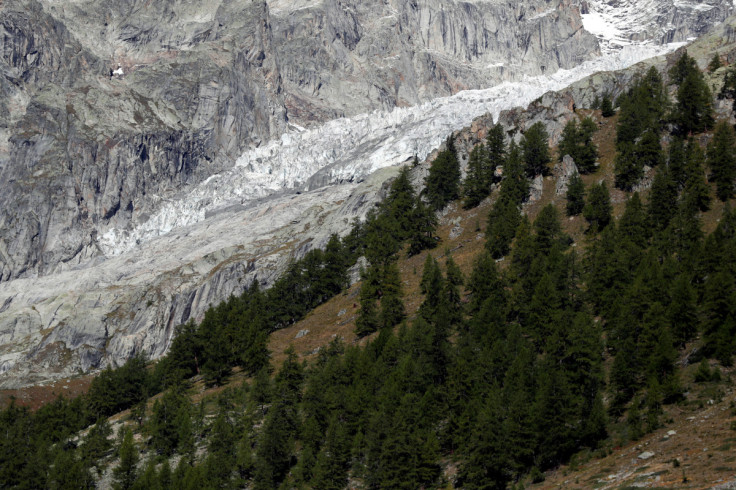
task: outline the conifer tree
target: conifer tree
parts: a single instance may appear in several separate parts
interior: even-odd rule
[[[678,84],[677,97],[677,102],[674,110],[673,119],[677,127],[679,134],[684,135],[701,132],[712,128],[714,121],[712,95],[710,90],[695,62],[686,52],[670,72],[672,80]]]
[[[644,174],[642,162],[639,161],[636,154],[636,146],[632,143],[621,143],[615,157],[614,167],[615,183],[616,187],[623,190],[629,191],[640,181]]]
[[[611,98],[608,94],[604,94],[601,103],[601,113],[603,117],[608,118],[614,116],[615,112]]]
[[[575,159],[580,141],[580,136],[577,119],[574,118],[568,121],[563,129],[560,140],[558,144],[558,161],[562,161],[567,154]],[[576,159],[576,164],[578,163]]]
[[[489,130],[486,141],[487,162],[488,166],[485,172],[486,189],[490,194],[490,189],[495,179],[495,172],[497,167],[503,167],[506,163],[507,149],[505,141],[504,128],[498,123]]]
[[[576,216],[581,214],[585,205],[585,186],[583,181],[579,174],[575,173],[570,179],[568,185],[568,189],[566,195],[566,214],[569,216]]]
[[[672,178],[677,186],[678,190],[683,189],[688,179],[687,168],[687,159],[688,159],[686,151],[685,140],[680,137],[675,137],[669,145],[668,154],[668,167]],[[690,149],[689,144],[688,146],[688,152]]]
[[[668,226],[670,221],[673,217],[677,208],[677,190],[675,182],[672,179],[668,168],[660,167],[655,175],[650,193],[650,199],[648,209],[648,213],[650,218],[650,222],[654,229],[659,230],[664,230]]]
[[[654,168],[664,162],[664,158],[658,132],[650,129],[644,132],[638,140],[635,149],[635,155],[638,165],[643,167],[647,166],[651,168]]]
[[[708,165],[711,171],[711,175],[710,180],[717,185],[716,195],[722,202],[734,196],[734,181],[736,178],[736,135],[732,127],[725,121],[720,121],[715,128],[713,139],[708,146]]]
[[[402,291],[399,271],[395,261],[384,266],[382,286],[383,295],[381,298],[381,309],[379,317],[379,323],[382,328],[390,328],[401,322],[405,316],[404,306],[401,297]]]
[[[134,444],[132,431],[129,429],[125,429],[121,445],[118,450],[119,462],[118,466],[114,468],[113,473],[114,479],[116,483],[116,487],[125,490],[132,488],[136,480],[137,476],[138,451]]]
[[[710,62],[708,66],[708,69],[711,73],[716,71],[722,67],[723,66],[719,55],[718,54],[714,54],[714,55]]]
[[[437,223],[437,219],[434,212],[425,204],[419,195],[415,201],[414,207],[411,214],[412,227],[409,238],[409,246],[408,255],[412,256],[417,254],[424,250],[434,248],[437,242],[434,237],[434,233]]]
[[[537,122],[528,129],[522,138],[521,145],[525,167],[525,172],[529,178],[533,178],[541,174],[545,174],[549,171],[547,167],[551,160],[549,148],[549,136],[543,123]]]
[[[704,169],[705,155],[699,144],[693,141],[688,146],[688,152],[685,173],[687,177],[684,187],[683,198],[689,207],[704,212],[710,209],[711,198],[710,191],[705,179]]]
[[[649,234],[649,223],[640,198],[639,193],[635,192],[627,202],[625,210],[618,224],[618,235],[635,244],[642,250],[645,248]]]
[[[521,218],[521,214],[517,204],[512,201],[501,196],[494,204],[489,213],[488,220],[488,225],[486,229],[486,248],[490,253],[493,258],[498,259],[508,254],[510,250],[510,246]]]
[[[487,161],[487,153],[484,145],[481,144],[474,147],[469,154],[467,175],[463,187],[465,198],[463,206],[467,209],[475,207],[488,195],[490,190],[487,183],[487,175],[489,164]]]
[[[695,293],[690,283],[690,279],[687,274],[679,274],[674,281],[670,293],[671,300],[667,310],[667,318],[670,323],[673,335],[673,341],[677,346],[682,347],[695,336],[698,330],[698,319]]]
[[[595,233],[600,231],[610,224],[611,218],[612,208],[610,200],[610,196],[607,188],[605,182],[592,185],[588,193],[589,198],[583,210],[583,214],[589,225],[589,230]]]
[[[460,170],[452,137],[451,135],[446,141],[446,149],[440,152],[437,157],[432,163],[426,181],[426,186],[425,191],[430,207],[435,210],[441,210],[451,201],[459,198]]]

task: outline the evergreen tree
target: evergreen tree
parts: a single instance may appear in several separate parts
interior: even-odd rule
[[[486,149],[487,157],[486,161],[488,166],[485,171],[485,176],[486,188],[490,194],[491,185],[495,182],[495,172],[497,167],[504,167],[506,163],[507,149],[505,141],[504,128],[498,123],[489,130],[486,140]]]
[[[708,146],[708,165],[711,171],[710,181],[717,184],[716,196],[722,201],[726,201],[734,196],[734,181],[736,178],[736,135],[732,127],[725,121],[720,121],[715,128],[713,139]]]
[[[612,208],[610,200],[610,196],[607,188],[605,182],[601,182],[600,184],[592,185],[588,193],[589,198],[583,210],[583,214],[589,225],[589,230],[595,233],[600,231],[610,224],[611,218]]]
[[[424,250],[434,248],[437,243],[434,236],[437,223],[437,219],[434,212],[423,202],[422,198],[418,196],[415,202],[411,217],[412,227],[409,238],[409,248],[408,252],[409,256],[415,255]]]
[[[719,55],[718,54],[714,54],[714,55],[710,62],[708,66],[708,69],[711,73],[716,71],[722,67],[723,66]]]
[[[134,444],[132,431],[129,429],[125,429],[121,445],[118,450],[119,462],[118,466],[113,469],[113,476],[116,483],[116,487],[122,489],[131,489],[136,481],[137,475],[138,451]]]
[[[635,145],[631,143],[622,143],[617,151],[614,164],[615,186],[620,189],[629,191],[640,181],[644,174],[643,165],[637,158]]]
[[[469,209],[477,206],[490,192],[487,175],[489,164],[487,161],[487,154],[485,145],[481,144],[476,146],[471,150],[468,161],[468,168],[466,177],[463,188],[465,198],[464,203],[464,208]]]
[[[508,254],[510,250],[511,243],[518,227],[521,218],[521,214],[518,205],[512,201],[501,196],[494,204],[489,213],[488,220],[488,225],[486,229],[486,248],[491,254],[493,258],[498,259]]]
[[[664,230],[669,224],[670,220],[674,217],[677,207],[677,190],[675,182],[672,179],[668,168],[662,166],[657,172],[653,181],[650,193],[650,200],[648,210],[651,225],[657,230]]]
[[[685,140],[680,137],[675,137],[669,145],[668,154],[668,167],[672,178],[677,186],[678,190],[684,188],[688,178],[687,167],[687,157],[685,144]],[[688,144],[688,150],[690,150],[690,146]]]
[[[678,84],[677,100],[673,115],[673,119],[680,134],[685,135],[692,133],[698,133],[712,128],[714,121],[712,95],[710,90],[694,60],[685,52],[671,71],[671,76],[674,82]]]
[[[379,323],[382,328],[390,328],[401,322],[405,316],[404,306],[401,297],[402,292],[400,276],[398,268],[394,261],[384,266],[382,286],[381,309],[379,317]]]
[[[664,157],[660,143],[659,134],[655,131],[650,129],[644,132],[637,142],[635,149],[635,157],[639,166],[654,168],[664,162]]]
[[[563,130],[561,140],[558,146],[559,159],[561,162],[565,155],[571,155],[581,173],[586,174],[595,171],[595,163],[598,157],[598,153],[597,148],[592,140],[593,135],[598,129],[595,123],[587,116],[580,124],[574,119],[568,122]]]
[[[704,212],[710,209],[710,205],[711,199],[710,190],[706,182],[704,171],[705,155],[700,145],[693,141],[688,146],[688,152],[685,173],[687,177],[684,187],[683,198],[689,207]]]
[[[521,145],[525,167],[525,172],[529,178],[533,178],[538,175],[548,173],[547,167],[551,160],[549,148],[549,136],[543,123],[537,122],[528,129],[522,138]]]
[[[568,185],[568,189],[566,195],[566,214],[569,216],[576,216],[581,214],[585,205],[585,186],[583,181],[579,174],[575,173],[570,179]]]
[[[433,210],[441,210],[451,201],[457,199],[459,195],[460,171],[453,140],[451,136],[446,140],[446,149],[440,152],[436,158],[432,163],[426,181],[425,193],[430,206]]]
[[[608,118],[614,116],[615,112],[611,98],[608,94],[604,94],[601,103],[601,113],[603,117]]]

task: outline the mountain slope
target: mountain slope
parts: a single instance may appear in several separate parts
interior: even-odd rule
[[[373,23],[369,4],[220,2],[196,7],[177,4],[153,12],[142,2],[110,3],[78,2],[10,2],[3,4],[7,44],[4,51],[14,85],[6,84],[10,110],[3,130],[8,139],[0,164],[7,188],[0,195],[0,221],[5,238],[0,237],[0,368],[3,387],[27,384],[121,362],[139,351],[156,358],[166,350],[175,325],[200,316],[208,306],[238,292],[253,278],[267,286],[292,258],[324,243],[331,232],[346,232],[351,219],[363,216],[380,197],[382,185],[396,170],[373,171],[429,154],[450,132],[469,124],[477,116],[519,106],[594,72],[622,68],[676,46],[631,46],[577,65],[596,54],[595,40],[583,31],[576,3],[529,2],[514,6],[496,2],[381,5],[388,15]],[[395,110],[334,120],[322,126],[315,123],[338,115],[416,103],[433,97],[542,71],[549,74]],[[581,87],[563,103],[555,99],[555,118],[591,101],[597,89]],[[337,90],[380,94],[356,101],[331,97]],[[406,40],[400,54],[380,47],[393,35]],[[681,26],[702,25],[703,19],[682,14],[678,19]],[[398,96],[384,97],[386,77],[399,87]],[[316,29],[329,46],[326,52],[311,44]],[[475,39],[457,27],[483,23]],[[61,44],[72,47],[60,65],[56,54]],[[611,78],[603,90],[615,91],[622,81]],[[533,121],[510,121],[506,123],[525,130]],[[49,35],[34,35],[36,25],[45,25]],[[556,135],[561,122],[549,122]],[[293,114],[297,106],[310,114]],[[304,131],[296,122],[313,126]]]

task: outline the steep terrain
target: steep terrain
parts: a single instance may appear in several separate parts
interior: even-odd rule
[[[138,351],[157,358],[167,348],[173,328],[256,279],[267,286],[291,258],[325,242],[331,232],[346,232],[352,219],[363,216],[380,196],[383,182],[396,172],[385,167],[428,155],[450,132],[466,126],[477,116],[527,104],[552,89],[560,89],[594,72],[620,69],[677,46],[657,46],[661,39],[680,41],[701,33],[733,11],[729,2],[711,2],[713,9],[696,8],[689,3],[656,2],[650,12],[666,12],[675,20],[666,39],[659,28],[628,40],[635,45],[619,49],[607,40],[601,57],[596,38],[583,29],[585,18],[575,2],[370,3],[216,2],[193,5],[173,2],[153,10],[146,2],[4,2],[3,9],[4,116],[0,152],[0,282],[0,368],[3,387],[29,384],[122,361]],[[631,73],[588,80],[564,97],[543,96],[548,109],[536,115],[557,135],[574,103],[583,107],[602,91],[615,92]],[[502,115],[503,123],[523,130],[535,121]],[[662,19],[655,15],[626,24],[643,28]],[[505,80],[500,86],[434,99],[463,89],[488,87]],[[582,11],[604,12],[604,5],[589,1]]]

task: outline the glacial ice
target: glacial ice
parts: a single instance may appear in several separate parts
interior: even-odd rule
[[[207,214],[234,205],[246,205],[256,200],[286,192],[307,191],[324,185],[358,181],[378,169],[404,162],[416,156],[422,160],[452,132],[468,125],[478,116],[489,113],[496,119],[501,111],[528,104],[548,91],[559,90],[596,72],[623,69],[648,58],[672,51],[683,44],[676,43],[667,45],[632,45],[609,51],[600,57],[568,70],[562,70],[550,75],[527,78],[520,82],[506,82],[488,89],[467,91],[412,107],[397,108],[389,112],[375,112],[354,117],[337,119],[311,129],[295,128],[261,147],[250,150],[240,156],[233,167],[204,181],[190,189],[180,198],[168,201],[147,221],[130,230],[111,228],[102,235],[100,243],[106,255],[119,255],[149,240],[178,228],[202,221]]]

